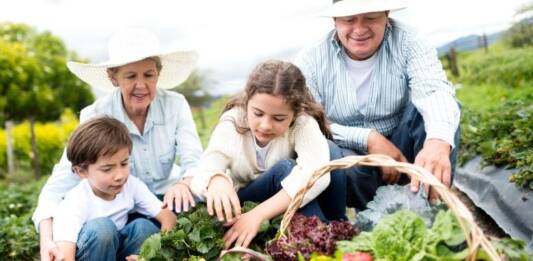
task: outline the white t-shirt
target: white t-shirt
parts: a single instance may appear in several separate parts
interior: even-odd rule
[[[370,80],[373,69],[377,58],[376,53],[369,58],[361,61],[351,59],[343,50],[343,56],[346,66],[356,90],[357,104],[358,110],[361,114],[365,115],[369,95],[370,87]]]
[[[269,148],[270,143],[263,147],[262,147],[258,145],[256,140],[254,136],[253,138],[254,144],[254,148],[256,152],[256,160],[258,167],[259,170],[261,171],[265,171],[266,169],[265,167],[266,155]]]
[[[63,200],[55,211],[53,218],[53,241],[62,241],[77,242],[78,235],[85,223],[91,220],[102,217],[107,217],[111,219],[119,230],[125,226],[129,212],[137,212],[154,218],[161,210],[161,202],[148,188],[144,183],[134,176],[130,175],[121,192],[111,201],[107,201],[95,195],[89,184],[87,179],[83,179],[78,185],[68,192]]]

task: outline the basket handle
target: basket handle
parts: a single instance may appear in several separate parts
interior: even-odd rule
[[[331,161],[323,166],[314,171],[307,184],[296,193],[282,219],[279,231],[279,237],[285,237],[287,229],[292,218],[296,212],[300,207],[305,194],[314,185],[317,180],[325,174],[337,169],[344,169],[359,165],[379,167],[390,167],[408,175],[411,178],[416,178],[422,182],[431,186],[439,195],[452,211],[457,218],[460,225],[465,235],[469,250],[467,260],[475,261],[477,251],[480,247],[486,251],[489,257],[493,260],[498,261],[502,260],[488,239],[474,221],[472,214],[456,195],[455,195],[433,175],[425,169],[410,163],[398,162],[386,155],[372,154],[364,156],[351,156]]]

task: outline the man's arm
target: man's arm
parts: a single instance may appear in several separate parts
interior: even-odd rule
[[[424,168],[430,172],[445,185],[450,186],[451,176],[451,164],[449,159],[451,150],[455,145],[454,140],[455,133],[459,125],[460,111],[455,96],[455,88],[446,80],[446,75],[438,58],[435,49],[431,47],[424,41],[414,37],[407,47],[407,73],[410,85],[411,93],[411,101],[421,114],[424,120],[426,132],[426,140],[422,149],[415,158],[415,164]],[[413,191],[418,191],[419,183],[416,179],[412,179],[411,185]],[[437,195],[434,191],[430,193],[430,199],[437,199]]]

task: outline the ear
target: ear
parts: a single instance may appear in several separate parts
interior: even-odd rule
[[[73,171],[77,174],[82,178],[87,178],[87,169],[82,167],[78,165],[72,167]]]
[[[113,70],[107,69],[107,74],[109,79],[113,85],[113,86],[117,87],[118,86],[118,82],[115,77],[115,72],[111,71]]]

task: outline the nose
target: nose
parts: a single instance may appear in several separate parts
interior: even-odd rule
[[[368,28],[364,21],[364,19],[358,18],[357,20],[356,18],[353,24],[353,32],[358,35],[364,35],[368,30]]]
[[[259,126],[262,131],[267,131],[271,129],[272,128],[272,124],[270,119],[267,118],[269,117],[265,117],[265,118],[261,120],[260,125],[261,126]]]
[[[129,168],[126,166],[118,169],[118,170],[114,176],[114,181],[118,183],[120,183],[127,179],[127,178],[129,174]]]

